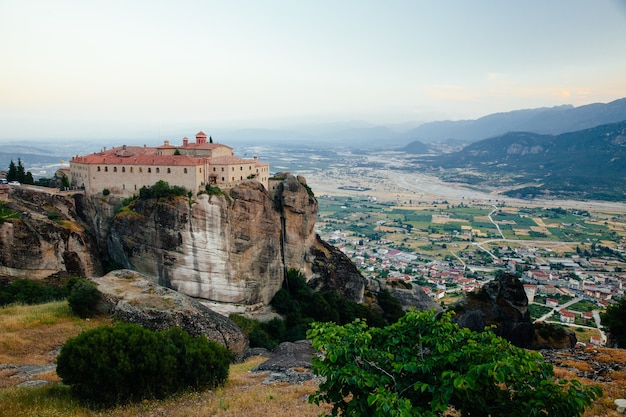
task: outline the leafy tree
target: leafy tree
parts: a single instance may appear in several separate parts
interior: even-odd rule
[[[593,386],[583,386],[577,381],[555,380],[552,366],[537,352],[518,348],[489,331],[475,332],[458,326],[452,321],[451,312],[442,313],[411,311],[396,323],[384,328],[369,328],[365,322],[358,320],[343,326],[330,323],[314,323],[307,336],[313,340],[313,347],[324,355],[313,359],[313,371],[324,379],[318,391],[309,398],[312,403],[333,403],[332,416],[419,416],[432,417],[439,416],[452,407],[464,417],[474,417],[581,416],[585,407],[601,395],[601,388]]]
[[[626,297],[623,297],[616,303],[609,305],[604,313],[601,313],[601,322],[604,327],[607,328],[610,335],[611,342],[618,347],[622,348],[626,347]]]

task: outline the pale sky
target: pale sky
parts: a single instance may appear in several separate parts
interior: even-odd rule
[[[474,118],[497,112],[565,104],[581,105],[626,97],[626,0],[446,0],[332,1],[152,0],[0,0],[0,140],[128,136],[136,132],[180,131],[182,135],[218,127],[281,127],[302,123],[360,120],[378,124]]]

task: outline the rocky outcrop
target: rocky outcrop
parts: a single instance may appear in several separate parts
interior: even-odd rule
[[[158,331],[173,327],[179,327],[194,336],[204,335],[209,339],[226,346],[234,355],[237,360],[241,359],[248,346],[248,341],[246,336],[236,324],[227,318],[214,312],[197,301],[176,291],[157,285],[148,278],[136,272],[127,270],[119,270],[93,280],[97,284],[99,291],[103,294],[103,298],[98,307],[101,313],[109,314],[125,322],[135,323],[152,330]]]
[[[531,321],[528,306],[528,300],[522,284],[518,277],[512,274],[505,274],[487,283],[477,292],[468,294],[466,298],[456,303],[449,308],[456,313],[455,319],[460,326],[476,331],[482,331],[488,326],[495,326],[494,333],[508,340],[515,346],[532,349],[565,348],[575,347],[577,341],[573,332],[546,324],[534,325]]]
[[[19,218],[0,222],[0,275],[14,277],[39,279],[54,276],[94,276],[102,273],[98,254],[97,243],[85,224],[78,218],[73,198],[66,196],[32,190],[25,186],[13,186],[10,191],[7,207],[19,213]]]
[[[478,292],[471,294],[450,308],[456,312],[456,320],[460,326],[476,331],[483,331],[485,327],[495,325],[494,332],[519,347],[532,348],[534,339],[534,329],[528,309],[528,300],[521,282],[514,274],[505,274],[484,285]]]
[[[24,212],[23,219],[7,221],[0,225],[0,240],[4,250],[0,251],[0,275],[42,277],[60,273],[91,277],[102,275],[103,266],[130,269],[146,275],[156,284],[173,289],[190,296],[214,302],[242,305],[249,310],[268,305],[274,295],[281,287],[288,270],[293,268],[302,272],[311,286],[319,291],[334,290],[351,300],[364,303],[368,283],[348,257],[336,248],[321,240],[314,230],[318,208],[317,202],[304,178],[282,173],[269,180],[269,191],[256,181],[246,181],[224,193],[156,199],[141,199],[125,205],[119,197],[108,195],[64,195],[15,187],[12,203],[16,210]],[[370,287],[369,293],[378,291]]]
[[[152,277],[160,285],[175,289],[188,295],[217,302],[247,305],[267,305],[282,285],[286,272],[292,268],[300,270],[317,289],[338,289],[345,297],[362,302],[366,281],[349,259],[342,253],[319,239],[314,230],[317,213],[317,202],[306,186],[305,179],[282,173],[270,181],[271,190],[267,190],[256,181],[245,182],[235,187],[226,195],[200,195],[190,199],[181,197],[164,200],[139,200],[115,215],[109,227],[107,251],[114,262]],[[101,203],[99,198],[90,200],[96,206]]]

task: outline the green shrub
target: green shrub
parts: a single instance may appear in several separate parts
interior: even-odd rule
[[[62,348],[57,360],[57,373],[65,384],[70,385],[73,394],[79,399],[98,405],[106,406],[145,399],[160,398],[188,388],[198,389],[211,388],[221,385],[226,381],[231,357],[230,352],[224,347],[203,337],[194,338],[177,327],[160,332],[154,332],[133,324],[120,324],[114,327],[101,327],[82,333],[76,337],[68,340]]]
[[[110,194],[110,190],[106,188],[104,188],[102,192],[103,196],[108,196]]]
[[[76,280],[70,280],[66,286],[69,290],[68,303],[73,313],[84,318],[91,317],[95,314],[97,305],[100,300],[102,295],[97,288],[96,284],[91,281],[84,279],[80,279]]]
[[[491,332],[474,332],[453,323],[451,313],[443,313],[411,311],[394,324],[383,328],[368,327],[366,323],[358,320],[344,326],[328,323],[314,323],[308,334],[314,346],[323,356],[313,356],[313,372],[323,378],[318,391],[308,399],[315,404],[328,403],[333,405],[332,416],[441,416],[452,407],[462,416],[482,416],[519,417],[535,416],[552,417],[563,416],[574,417],[581,416],[585,408],[601,395],[601,388],[589,385],[585,386],[574,380],[555,380],[552,365],[544,360],[540,353],[517,348]]]
[[[25,279],[20,279],[10,283],[0,284],[0,306],[16,303],[23,304],[39,304],[63,299],[68,295],[64,288],[45,284],[41,282]]]

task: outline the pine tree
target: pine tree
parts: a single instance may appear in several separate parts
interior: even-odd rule
[[[6,177],[6,179],[9,181],[15,181],[17,178],[17,171],[15,163],[11,159],[9,167]]]
[[[18,158],[18,163],[16,171],[16,180],[21,183],[24,183],[26,175],[24,167],[20,158]]]

